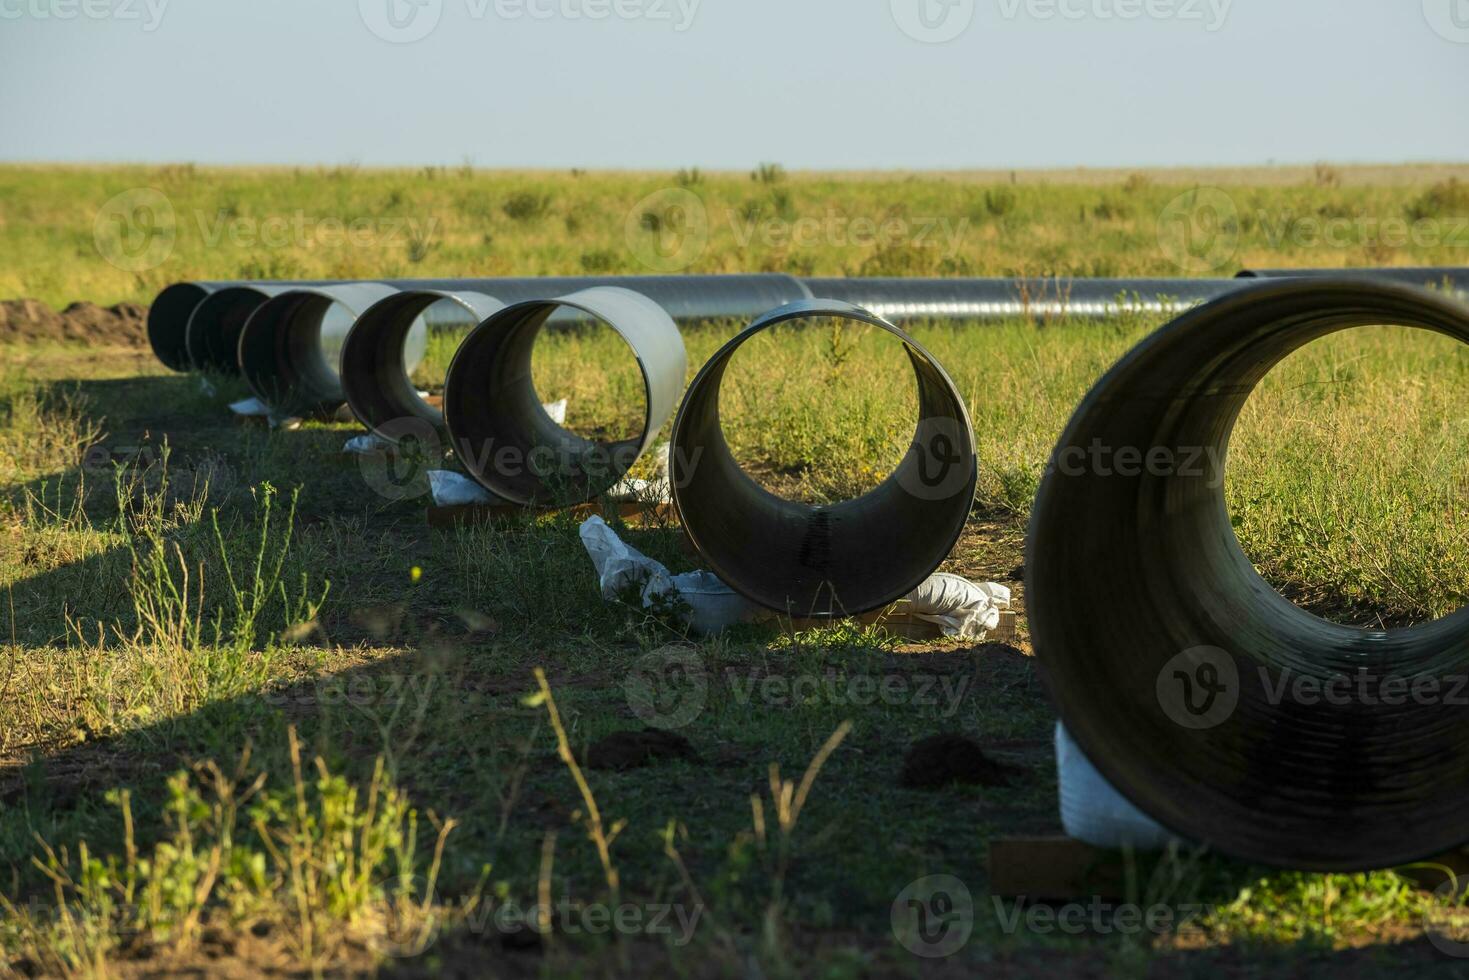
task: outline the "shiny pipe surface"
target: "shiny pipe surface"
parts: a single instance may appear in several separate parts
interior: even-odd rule
[[[977,473],[973,431],[963,397],[934,357],[899,327],[853,304],[817,299],[788,304],[761,317],[725,345],[705,364],[688,389],[674,425],[670,454],[670,475],[674,503],[684,529],[705,563],[730,587],[763,606],[798,617],[843,617],[882,608],[908,593],[940,566],[960,536],[972,506]],[[919,417],[911,445],[896,469],[884,482],[860,497],[830,505],[813,505],[782,499],[764,489],[740,467],[725,439],[720,422],[720,386],[733,356],[750,337],[779,324],[814,317],[832,317],[872,325],[893,335],[904,347],[917,381]]]
[[[983,320],[1034,318],[1103,318],[1128,313],[1172,314],[1242,287],[1234,279],[1141,279],[995,278],[915,279],[892,278],[807,278],[802,281],[814,296],[852,303],[897,324],[932,319]]]
[[[528,506],[564,506],[593,499],[617,483],[650,445],[679,402],[687,371],[686,353],[677,325],[661,305],[636,292],[618,287],[596,287],[556,298],[518,302],[491,315],[463,341],[453,359],[445,383],[443,416],[455,455],[476,480],[501,498]],[[536,337],[557,309],[571,308],[607,325],[623,339],[636,359],[644,383],[645,409],[640,434],[630,439],[608,442],[587,440],[554,422],[544,409],[532,377],[531,358]]]
[[[1222,466],[1236,419],[1257,383],[1288,354],[1317,339],[1356,326],[1391,324],[1431,329],[1469,344],[1469,308],[1452,298],[1407,285],[1357,278],[1311,277],[1267,280],[1184,313],[1143,341],[1103,376],[1078,407],[1060,439],[1035,501],[1027,547],[1027,605],[1033,644],[1062,719],[1089,760],[1127,799],[1177,834],[1243,860],[1299,869],[1342,872],[1399,865],[1449,850],[1469,839],[1469,705],[1351,698],[1341,703],[1288,696],[1294,678],[1398,677],[1448,687],[1469,668],[1469,609],[1425,625],[1388,631],[1356,629],[1327,622],[1291,604],[1260,577],[1234,535],[1225,496]],[[1116,465],[1089,465],[1095,446],[1109,450]],[[1151,462],[1121,470],[1122,451]]]

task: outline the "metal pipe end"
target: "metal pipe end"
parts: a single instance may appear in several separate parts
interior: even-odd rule
[[[455,451],[468,472],[483,486],[504,499],[527,506],[547,507],[568,506],[596,498],[623,478],[672,415],[686,375],[686,352],[676,324],[662,308],[637,292],[618,287],[596,287],[558,298],[517,303],[492,314],[465,339],[451,363],[445,383],[443,416]],[[531,356],[536,337],[556,311],[577,312],[609,326],[625,341],[636,359],[644,381],[645,407],[642,429],[634,438],[613,442],[587,440],[550,420],[532,379]]]
[[[279,289],[250,285],[240,285],[217,289],[198,304],[188,322],[186,333],[186,345],[191,363],[197,369],[232,375],[240,374],[238,349],[241,332],[250,318]]]
[[[188,351],[187,332],[190,319],[198,307],[211,293],[210,288],[195,282],[180,282],[169,285],[156,296],[149,308],[146,327],[150,345],[158,359],[168,368],[182,372],[190,370],[194,367]]]
[[[1322,620],[1287,601],[1258,574],[1235,536],[1225,498],[1224,462],[1238,414],[1261,379],[1291,352],[1330,333],[1362,325],[1402,325],[1433,330],[1469,343],[1469,306],[1411,285],[1346,277],[1264,280],[1181,315],[1139,344],[1100,379],[1081,403],[1061,437],[1035,501],[1027,549],[1027,601],[1033,644],[1062,719],[1089,760],[1128,800],[1177,834],[1243,860],[1299,869],[1342,872],[1399,865],[1449,850],[1469,839],[1469,706],[1413,699],[1302,699],[1284,695],[1294,678],[1355,678],[1359,673],[1436,683],[1443,692],[1469,669],[1469,609],[1434,623],[1396,631],[1361,631]],[[1093,465],[1095,446],[1112,453],[1106,465]],[[1122,451],[1143,462],[1122,470]]]
[[[344,403],[339,371],[341,347],[359,312],[397,290],[387,284],[362,282],[286,289],[266,300],[248,319],[239,337],[238,358],[241,374],[255,395],[277,413],[295,415],[330,413]]]
[[[479,293],[458,293],[439,290],[410,290],[394,294],[375,303],[359,316],[345,339],[341,353],[341,383],[345,398],[355,417],[379,436],[395,443],[403,434],[420,430],[423,422],[438,430],[443,428],[443,413],[421,398],[410,372],[423,355],[424,335],[454,324],[472,328],[505,306],[497,300]],[[433,310],[447,307],[463,316],[432,317]]]
[[[675,423],[670,454],[673,501],[686,532],[705,562],[730,587],[763,606],[800,617],[843,617],[882,608],[909,593],[946,559],[961,534],[971,509],[978,474],[973,432],[963,397],[936,359],[903,330],[865,309],[840,301],[811,300],[788,304],[756,320],[712,357],[691,383]],[[720,424],[720,385],[733,355],[750,337],[779,323],[816,316],[835,317],[873,325],[895,336],[904,346],[918,385],[919,420],[908,452],[885,481],[861,497],[828,506],[817,506],[778,498],[755,482],[733,457]]]

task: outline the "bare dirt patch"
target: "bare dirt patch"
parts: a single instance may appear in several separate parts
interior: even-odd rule
[[[58,312],[36,299],[19,299],[0,302],[0,343],[35,341],[79,341],[97,344],[143,347],[147,345],[146,326],[147,308],[136,303],[121,303],[105,308],[89,302],[75,302]]]

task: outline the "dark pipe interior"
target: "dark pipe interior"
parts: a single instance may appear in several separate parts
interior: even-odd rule
[[[194,311],[187,328],[187,345],[193,367],[233,376],[240,373],[238,354],[240,336],[248,320],[269,298],[268,293],[255,286],[236,286],[217,290],[204,299]]]
[[[358,317],[342,350],[341,383],[346,399],[356,417],[371,430],[391,439],[393,425],[405,419],[419,419],[437,428],[442,425],[442,413],[424,400],[411,380],[404,358],[404,348],[410,332],[421,315],[432,306],[445,300],[439,293],[405,292],[385,298],[370,308],[370,314]]]
[[[599,496],[623,477],[639,455],[651,427],[651,383],[644,357],[638,357],[649,405],[639,437],[610,443],[587,440],[554,422],[544,408],[532,378],[532,351],[537,336],[554,311],[573,304],[548,301],[520,303],[494,314],[464,339],[451,364],[445,384],[443,413],[455,451],[464,467],[483,485],[506,500],[528,505],[549,507],[581,502]]]
[[[244,378],[256,395],[276,411],[287,414],[303,414],[328,410],[339,406],[343,400],[336,370],[325,363],[320,344],[321,324],[334,302],[330,297],[310,292],[289,292],[273,298],[258,309],[240,338],[239,361]]]
[[[189,358],[187,343],[187,328],[190,318],[197,308],[211,293],[211,288],[205,284],[189,282],[171,284],[161,291],[150,306],[147,318],[147,335],[154,353],[164,365],[175,371],[187,371],[193,366]]]
[[[1090,760],[1124,796],[1176,833],[1243,860],[1310,870],[1342,871],[1398,865],[1448,850],[1469,838],[1469,707],[1447,703],[1315,703],[1271,693],[1294,677],[1398,676],[1450,685],[1469,668],[1469,609],[1432,624],[1396,631],[1366,631],[1329,623],[1291,604],[1265,582],[1242,551],[1231,526],[1222,480],[1206,466],[1142,467],[1134,477],[1077,464],[1090,446],[1171,452],[1174,459],[1224,457],[1239,412],[1258,382],[1291,351],[1334,331],[1374,324],[1417,326],[1469,342],[1469,308],[1441,295],[1389,282],[1322,278],[1265,281],[1184,314],[1141,343],[1098,382],[1068,424],[1037,497],[1027,546],[1027,603],[1034,646],[1064,722]]]

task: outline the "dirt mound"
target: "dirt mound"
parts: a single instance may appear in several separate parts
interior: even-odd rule
[[[697,760],[697,754],[686,738],[671,732],[649,729],[643,731],[614,733],[592,744],[586,754],[587,767],[595,769],[625,770],[653,764],[666,759]]]
[[[914,744],[906,756],[900,778],[901,786],[917,789],[937,789],[953,783],[974,784],[991,787],[1008,786],[1015,769],[986,756],[977,743],[965,736],[954,734],[941,734],[926,738]]]
[[[45,340],[81,341],[96,344],[110,344],[142,347],[147,345],[146,328],[147,307],[132,303],[122,303],[106,308],[87,302],[74,302],[58,313],[37,299],[0,301],[0,343]]]

